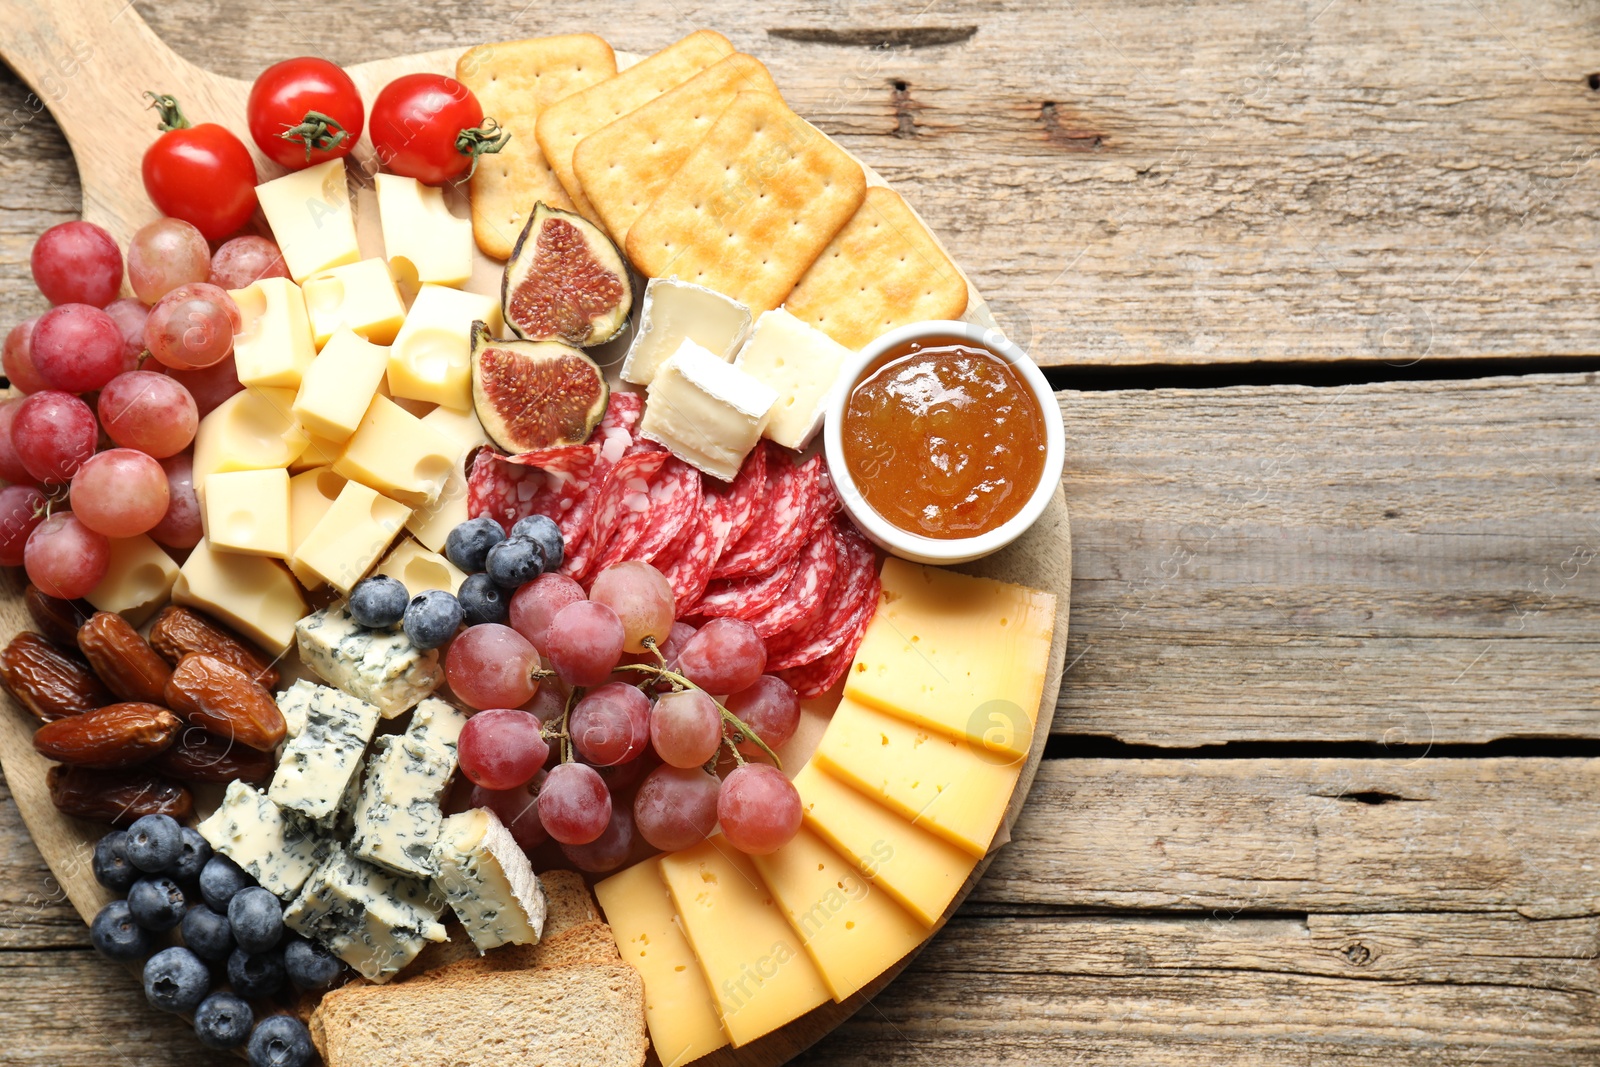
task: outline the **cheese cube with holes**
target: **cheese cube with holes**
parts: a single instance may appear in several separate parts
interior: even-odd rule
[[[407,538],[396,546],[377,568],[376,573],[392,577],[404,584],[412,598],[427,590],[441,590],[456,594],[467,576],[444,557]]]
[[[381,396],[374,397],[358,429],[333,465],[335,471],[347,478],[361,482],[410,507],[422,507],[438,498],[458,457],[464,451],[458,441],[399,407],[395,402]]]
[[[410,510],[402,504],[387,498],[357,481],[349,481],[343,486],[333,504],[311,530],[292,557],[297,573],[302,569],[346,595],[383,554],[409,518]]]
[[[501,329],[501,306],[497,298],[435,285],[422,286],[390,350],[387,371],[387,385],[393,397],[425,401],[463,412],[472,410],[471,369],[471,335],[474,321],[483,321],[492,335]]]
[[[436,499],[415,509],[407,524],[407,531],[431,551],[438,552],[442,550],[450,531],[456,526],[468,520],[468,489],[465,470],[466,451],[453,464],[444,486]]]
[[[136,626],[140,625],[165,603],[179,572],[179,566],[164,549],[144,533],[133,537],[111,539],[107,574],[84,598],[97,609],[121,614]]]
[[[747,307],[711,289],[670,277],[653,279],[648,283],[643,299],[639,332],[634,339],[622,366],[621,377],[626,381],[642,385],[649,385],[661,365],[675,353],[687,338],[725,360],[731,360],[749,332],[752,315]]]
[[[640,429],[641,435],[664,446],[676,456],[710,476],[729,482],[736,476],[745,457],[758,442],[777,398],[776,392],[693,341],[685,339],[672,357],[661,366],[650,386]]]
[[[357,261],[359,252],[343,158],[297,170],[256,187],[257,198],[292,278],[298,283],[319,272]]]
[[[332,442],[345,442],[355,431],[378,390],[388,364],[390,348],[369,342],[347,328],[333,334],[304,375],[293,406],[294,415],[312,436]]]
[[[376,344],[388,345],[393,342],[405,317],[404,303],[383,259],[370,258],[319,273],[303,282],[302,289],[315,343],[319,349],[339,330],[347,329]]]
[[[309,609],[295,579],[279,562],[263,557],[216,550],[203,539],[188,556],[172,586],[172,601],[215,616],[278,657],[294,643],[296,624]]]
[[[301,289],[294,282],[283,278],[262,278],[244,288],[229,292],[240,312],[242,324],[234,339],[234,357],[238,379],[243,385],[292,389],[298,386],[317,353]]]
[[[288,466],[304,452],[310,440],[304,429],[293,416],[294,391],[274,388],[247,388],[226,400],[201,420],[195,439],[193,459],[193,485],[200,488],[211,474],[227,471],[268,469]]]
[[[268,470],[224,472],[210,476],[201,488],[202,518],[206,538],[217,550],[280,558],[287,557],[291,552],[290,479],[286,469],[277,468]]]
[[[470,277],[472,269],[472,220],[453,217],[444,201],[442,189],[423,185],[413,178],[381,173],[374,177],[385,251],[391,275],[411,288],[428,283],[456,287],[464,285]]]
[[[734,365],[776,392],[777,398],[763,435],[779,445],[796,450],[805,449],[821,426],[828,399],[844,362],[852,353],[839,343],[780,308],[764,312],[750,337],[739,352]]]

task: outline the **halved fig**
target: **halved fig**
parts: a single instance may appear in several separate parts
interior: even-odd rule
[[[556,340],[575,347],[595,346],[613,338],[626,325],[634,297],[626,263],[614,243],[595,225],[581,216],[538,203],[519,237],[505,269],[502,286],[503,321],[518,337],[531,341]]]
[[[475,321],[471,333],[471,365],[473,398],[477,416],[492,443],[511,455],[586,441],[606,411],[609,391],[601,369],[582,352],[558,341],[499,340],[490,336],[485,322]]]

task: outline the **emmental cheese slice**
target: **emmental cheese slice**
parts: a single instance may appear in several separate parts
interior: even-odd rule
[[[378,389],[388,364],[390,349],[370,342],[349,330],[341,329],[333,334],[305,373],[292,409],[295,416],[311,435],[332,442],[344,442],[355,432]]]
[[[305,280],[302,289],[315,343],[319,349],[339,330],[347,329],[376,344],[388,345],[393,342],[405,317],[404,303],[383,259],[371,258],[325,271]]]
[[[600,882],[593,888],[623,959],[640,973],[645,989],[645,1013],[653,1048],[664,1067],[679,1067],[728,1044],[728,1039],[721,1027],[715,1001],[701,978],[696,959],[679,925],[671,897],[662,880],[658,862],[649,859]]]
[[[133,537],[111,539],[106,576],[84,597],[97,609],[121,614],[136,626],[140,625],[165,603],[179,572],[178,564],[145,533]]]
[[[204,540],[192,550],[172,588],[172,602],[213,614],[276,656],[283,654],[295,642],[295,625],[309,609],[294,578],[280,563],[265,557],[217,551]]]
[[[291,561],[297,573],[307,572],[332,586],[342,594],[347,594],[384,553],[410,515],[410,510],[402,504],[387,498],[356,480],[345,484],[333,504],[313,528],[295,552]]]
[[[665,447],[680,459],[722,482],[735,478],[745,457],[758,442],[778,394],[693,341],[685,339],[676,352],[658,370],[649,388],[645,411],[640,424],[640,435]]]
[[[425,401],[463,412],[473,408],[471,380],[471,333],[474,321],[483,321],[491,334],[498,334],[502,321],[500,302],[497,298],[435,285],[422,286],[390,350],[387,371],[387,385],[393,397]]]
[[[670,277],[649,280],[643,298],[639,332],[630,346],[621,370],[623,380],[642,385],[649,385],[660,366],[674,354],[687,338],[726,361],[732,359],[751,327],[751,313],[747,307],[711,289]]]
[[[346,478],[359,481],[410,507],[422,507],[437,500],[459,455],[464,451],[458,441],[399,407],[394,401],[378,395],[373,398],[361,423],[332,467]]]
[[[293,556],[320,520],[331,508],[348,480],[328,467],[317,467],[294,475],[290,480],[290,554],[287,560],[291,570],[307,589],[321,585],[321,579],[313,572],[294,563]]]
[[[413,289],[420,284],[428,283],[456,287],[464,285],[470,277],[472,269],[472,224],[470,219],[457,218],[450,213],[441,189],[423,185],[413,178],[381,173],[374,176],[383,239],[391,275]]]
[[[376,573],[392,577],[404,584],[412,598],[427,590],[441,590],[456,594],[467,576],[440,554],[426,549],[408,538],[395,547],[378,567]]]
[[[797,451],[806,448],[822,424],[828,397],[845,359],[852,353],[836,341],[780,308],[764,312],[735,360],[734,365],[776,392],[777,397],[763,435],[775,443]]]
[[[275,468],[265,470],[225,472],[212,475],[206,480],[201,493],[203,526],[208,542],[217,550],[281,558],[287,557],[291,552],[290,479],[287,469]]]
[[[306,450],[309,438],[292,414],[294,395],[292,390],[247,388],[227,399],[201,421],[195,438],[193,468],[194,485],[201,488],[211,474],[227,471],[268,469],[286,467]]]
[[[343,158],[295,171],[256,187],[258,200],[293,279],[298,283],[313,275],[341,265],[356,262],[359,252]]]
[[[862,877],[845,858],[830,847],[813,831],[802,827],[795,837],[773,853],[750,857],[767,887],[816,966],[835,1001],[843,1002],[917,947],[929,932],[885,892]]]
[[[883,598],[860,646],[845,689],[846,696],[971,745],[1002,763],[1027,757],[1049,660],[1056,608],[1054,595],[1025,587],[916,564],[891,556],[882,567]]]
[[[229,294],[239,308],[242,323],[240,332],[234,337],[234,357],[238,379],[243,385],[293,389],[299,386],[316,353],[310,324],[301,290],[292,281],[282,278],[263,278],[242,289],[231,290]]]
[[[1024,760],[1000,756],[965,741],[953,740],[845,697],[840,703],[813,758],[825,769],[915,823],[942,837],[979,859],[986,853],[999,826]]]
[[[737,1048],[787,1024],[830,998],[827,988],[748,858],[715,836],[691,849],[662,857],[659,867],[683,928],[717,1005],[723,1028]]]

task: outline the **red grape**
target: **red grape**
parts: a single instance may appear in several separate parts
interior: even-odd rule
[[[32,486],[12,485],[0,489],[0,566],[19,566],[23,564],[25,547],[30,534],[43,520],[48,501],[44,494]]]
[[[548,840],[548,834],[539,820],[536,799],[526,786],[505,790],[491,790],[475,785],[470,792],[469,806],[489,809],[494,812],[511,833],[525,853],[529,853]]]
[[[580,870],[592,873],[605,873],[620,867],[628,858],[632,850],[635,833],[634,820],[626,806],[613,806],[607,826],[600,836],[590,843],[581,845],[563,844],[562,851],[568,860]]]
[[[146,304],[153,304],[172,290],[182,285],[206,281],[210,272],[210,250],[205,238],[193,224],[177,218],[161,218],[140,228],[132,237],[128,248],[127,267],[130,285],[137,297]]]
[[[145,329],[146,346],[156,360],[170,367],[181,370],[193,370],[212,366],[226,358],[232,351],[233,337],[242,327],[242,314],[226,291],[203,281],[179,286],[162,297],[151,310]]]
[[[665,694],[658,698],[650,718],[650,738],[657,753],[667,765],[683,768],[700,766],[715,757],[723,737],[721,716],[712,698],[701,690],[684,690]]]
[[[641,691],[626,682],[616,681],[599,686],[581,698],[570,713],[568,729],[575,749],[586,762],[602,768],[634,760],[643,750],[649,739],[650,701]]]
[[[608,567],[595,579],[590,592],[590,599],[611,607],[618,615],[624,626],[626,651],[638,653],[647,651],[644,640],[651,637],[658,646],[666,639],[673,623],[675,607],[671,586],[663,574],[650,564],[639,561],[627,561]]]
[[[611,794],[616,797],[633,788],[650,772],[660,765],[660,761],[648,743],[648,723],[647,718],[644,731],[645,743],[638,756],[623,763],[605,767],[597,767]]]
[[[521,587],[513,597],[510,606],[510,623],[543,654],[548,654],[548,635],[551,620],[561,609],[585,599],[582,588],[575,580],[563,575],[552,573],[542,575]]]
[[[532,699],[521,705],[521,709],[535,715],[543,722],[550,722],[560,719],[566,710],[566,703],[570,690],[559,679],[547,677],[541,680],[538,689]]]
[[[530,643],[512,628],[501,624],[487,623],[469,627],[452,642],[446,657],[446,671],[452,690],[465,703],[474,708],[514,708],[524,703],[534,695],[537,685],[530,672],[539,665],[537,654]]]
[[[749,687],[730,696],[726,702],[727,708],[746,725],[770,748],[775,750],[792,739],[800,720],[800,701],[794,689],[782,679],[772,675],[762,675]],[[746,740],[736,747],[748,758],[759,758],[764,755],[754,742]]]
[[[268,238],[252,235],[233,238],[223,243],[212,257],[208,282],[227,290],[242,289],[262,278],[288,278],[289,274],[278,246]]]
[[[156,360],[147,365],[154,371],[166,374],[184,386],[194,399],[199,417],[204,418],[230,397],[242,391],[244,387],[238,380],[235,360],[231,354],[210,367],[189,371],[172,369]]]
[[[124,370],[136,369],[140,357],[145,350],[144,331],[150,310],[134,298],[120,298],[107,305],[105,311],[118,326],[124,340]]]
[[[118,324],[102,308],[80,303],[67,303],[53,308],[39,318],[32,333],[30,348],[34,368],[49,387],[73,393],[97,390],[125,369],[124,341]]]
[[[123,264],[120,250],[108,231],[94,224],[79,220],[59,224],[48,229],[37,239],[31,253],[31,267],[34,280],[41,293],[53,304],[82,303],[102,308],[117,297],[122,282]]]
[[[86,527],[110,537],[125,538],[148,532],[161,521],[169,507],[170,492],[165,472],[156,459],[133,449],[117,448],[95,454],[86,461],[73,476],[71,487],[72,511]]]
[[[98,427],[93,413],[86,403],[69,393],[55,390],[47,390],[27,396],[22,402],[13,422],[11,437],[19,459],[29,474],[41,482],[65,483],[96,450]]]
[[[190,549],[197,545],[203,536],[203,531],[199,505],[193,484],[192,465],[192,454],[186,451],[160,461],[169,484],[169,505],[161,521],[149,531],[149,536],[159,543],[173,549]]]
[[[16,450],[12,434],[12,427],[24,401],[22,397],[0,401],[0,479],[16,484],[31,483],[36,481],[23,464]]]
[[[708,692],[719,694],[733,693],[749,687],[764,672],[767,658],[765,644],[752,625],[744,620],[732,618],[716,618],[707,622],[684,646],[678,657],[678,671]]]
[[[599,838],[609,824],[612,806],[610,795],[601,777],[594,768],[578,763],[563,763],[550,770],[539,793],[537,802],[540,820],[551,838],[562,844],[586,844]]]
[[[735,768],[723,781],[718,801],[718,817],[725,838],[737,849],[748,854],[761,855],[771,853],[786,844],[797,833],[802,821],[802,804],[797,790],[781,771],[768,764],[748,763]]]
[[[38,317],[17,324],[9,331],[4,341],[3,354],[3,370],[11,384],[24,394],[41,391],[49,387],[33,363],[31,351],[31,339]]]
[[[461,733],[458,745],[459,763],[463,774],[477,785],[492,790],[508,790],[526,785],[543,766],[549,754],[549,747],[542,737],[540,720],[522,710],[498,708],[481,711],[468,720]]]
[[[598,686],[610,680],[610,673],[620,660],[624,638],[623,625],[614,611],[607,606],[590,601],[581,601],[562,608],[550,622],[547,653],[556,674],[570,686]]]
[[[86,595],[103,579],[108,569],[110,545],[106,537],[89,529],[68,511],[48,517],[31,532],[24,550],[24,563],[29,580],[46,595],[62,599],[75,599]]]
[[[633,805],[634,817],[639,833],[651,846],[664,851],[676,851],[692,847],[710,836],[716,825],[720,779],[700,768],[681,768],[662,766],[653,771],[640,786]]]
[[[135,449],[157,458],[172,456],[188,447],[196,434],[199,418],[195,400],[182,385],[171,377],[148,371],[131,371],[112,379],[101,392],[97,404],[100,422],[110,439],[121,447]]]

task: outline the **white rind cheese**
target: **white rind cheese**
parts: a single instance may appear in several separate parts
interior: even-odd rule
[[[445,900],[425,881],[398,877],[353,858],[341,848],[336,848],[308,878],[301,893],[284,911],[284,925],[304,936],[315,939],[372,982],[384,982],[413,960],[428,942],[448,939],[439,919]]]
[[[303,727],[285,746],[267,793],[270,799],[281,807],[325,828],[330,828],[351,780],[359,773],[365,752],[380,719],[380,708],[334,689],[317,686],[311,695]]]
[[[330,844],[318,836],[310,826],[287,816],[269,797],[240,781],[229,783],[221,804],[213,815],[199,824],[198,830],[214,850],[230,858],[267,889],[282,898],[290,897],[299,889],[328,851]]]
[[[778,396],[763,434],[776,444],[798,451],[806,447],[822,424],[828,400],[843,363],[853,353],[825,334],[780,308],[764,312],[733,365],[774,390]]]
[[[392,719],[436,691],[444,680],[437,650],[419,651],[400,630],[368,630],[359,626],[351,616],[346,602],[341,601],[308,616],[296,625],[297,644],[303,662],[326,682],[379,708],[383,717]]]
[[[676,352],[685,340],[691,340],[725,361],[730,360],[749,331],[752,319],[749,308],[714,290],[669,277],[653,279],[648,283],[643,297],[640,329],[629,349],[620,373],[623,380],[640,385],[649,385],[662,365]]]
[[[506,944],[535,945],[543,933],[547,898],[526,856],[501,820],[489,809],[477,808],[446,818],[433,851],[436,883],[480,953]]]
[[[351,851],[361,859],[411,877],[431,877],[434,873],[432,852],[443,818],[439,805],[457,765],[456,745],[467,717],[453,706],[432,698],[417,706],[405,733],[379,737],[369,761],[367,779],[355,809]]]
[[[730,481],[736,476],[745,457],[758,442],[779,394],[691,340],[685,340],[676,352],[658,370],[650,386],[639,434],[666,447],[678,458],[719,480]]]

